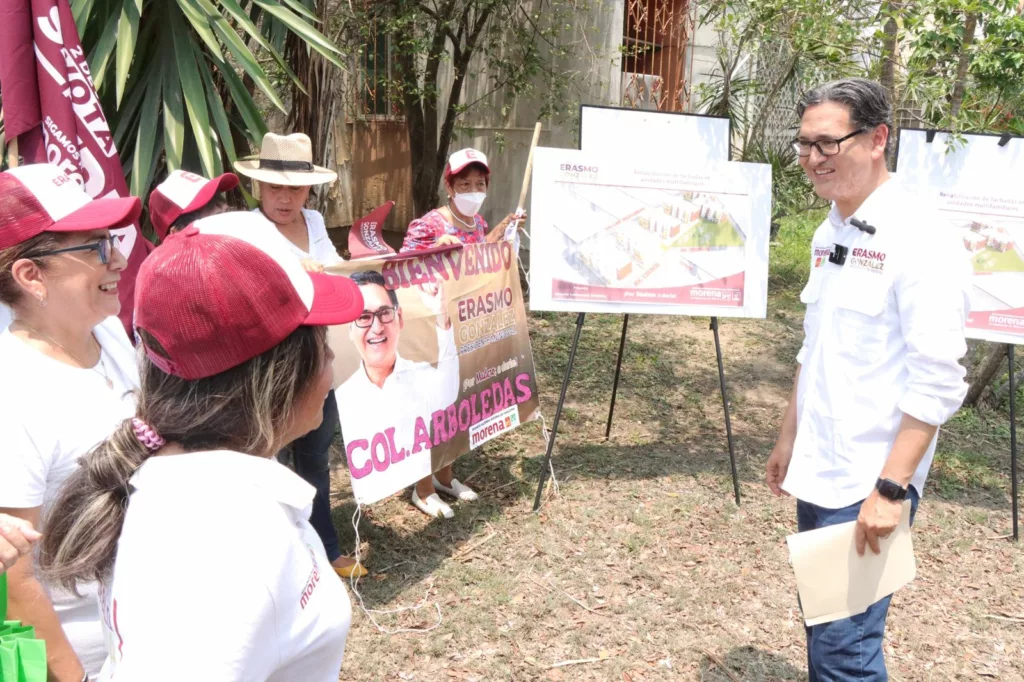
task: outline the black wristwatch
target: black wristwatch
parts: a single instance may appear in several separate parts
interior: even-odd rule
[[[908,489],[902,486],[898,483],[889,479],[883,478],[879,478],[876,483],[876,488],[881,496],[893,501],[902,501],[908,496]]]

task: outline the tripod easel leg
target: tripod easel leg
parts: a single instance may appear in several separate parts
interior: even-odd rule
[[[718,317],[712,317],[710,327],[714,334],[715,345],[722,398],[724,410],[726,431],[736,505],[740,505],[740,494],[737,469],[731,423],[729,402],[727,396],[727,390],[719,333]]]
[[[539,510],[543,492],[550,470],[550,465],[553,449],[557,435],[561,415],[579,341],[585,318],[585,313],[579,313],[574,336],[572,343],[557,405],[551,432],[548,440],[546,453],[540,474],[538,487],[533,508],[534,513]]]

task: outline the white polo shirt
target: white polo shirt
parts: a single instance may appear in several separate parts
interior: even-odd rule
[[[94,328],[93,333],[101,348],[103,363],[95,369],[76,368],[57,361],[25,343],[5,329],[0,335],[0,507],[27,509],[41,507],[44,520],[65,481],[79,468],[79,459],[113,432],[118,425],[135,414],[136,402],[133,392],[139,384],[135,352],[118,317],[110,317]],[[98,674],[106,654],[95,583],[79,585],[80,596],[44,583],[65,634],[89,675]],[[109,389],[102,373],[104,369],[114,387]]]
[[[871,493],[892,448],[904,413],[937,427],[954,415],[966,394],[965,370],[958,362],[966,352],[964,328],[969,306],[971,267],[967,253],[949,225],[891,179],[872,193],[853,216],[876,227],[876,235],[867,234],[840,217],[835,207],[815,233],[811,249],[811,273],[800,299],[806,305],[805,338],[796,360],[802,365],[797,392],[797,436],[783,489],[800,500],[834,510],[861,501]],[[922,493],[935,448],[934,438],[911,481],[917,492]],[[827,262],[834,243],[849,248],[845,266]]]
[[[321,542],[309,521],[315,489],[277,461],[230,451],[216,451],[154,457],[146,461],[130,481],[131,493],[110,586],[103,594],[112,655],[101,678],[124,682],[337,682],[352,611],[345,587],[331,567]]]
[[[353,477],[353,492],[361,505],[375,502],[432,473],[431,448],[423,448],[414,454],[416,417],[422,417],[428,435],[431,428],[431,414],[452,405],[458,396],[460,381],[459,358],[455,344],[453,327],[446,330],[436,326],[438,349],[437,368],[426,362],[413,362],[398,356],[393,370],[380,388],[370,381],[362,364],[336,391],[342,431],[349,454],[350,471],[367,470],[369,474],[357,480]],[[371,461],[370,444],[376,434],[383,433],[394,428],[394,450],[410,453],[401,461],[392,463],[384,472],[368,466]],[[366,447],[353,448],[352,443],[366,440]]]

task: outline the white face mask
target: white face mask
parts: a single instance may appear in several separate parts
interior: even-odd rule
[[[472,192],[468,193],[458,193],[454,195],[454,203],[459,212],[465,216],[474,217],[479,210],[486,197],[486,192]]]

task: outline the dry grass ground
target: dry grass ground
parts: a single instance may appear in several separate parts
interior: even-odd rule
[[[770,496],[761,476],[789,390],[802,315],[790,298],[771,303],[767,321],[723,321],[721,327],[743,499],[741,507],[734,505],[712,336],[705,318],[632,317],[614,428],[606,443],[603,434],[621,317],[590,316],[585,327],[554,457],[559,492],[549,494],[540,514],[530,512],[544,446],[539,424],[530,424],[457,462],[457,474],[482,493],[479,503],[458,506],[455,520],[428,520],[399,495],[366,510],[360,533],[372,545],[371,575],[359,583],[368,609],[393,609],[427,600],[424,610],[377,617],[387,627],[430,626],[439,606],[444,622],[428,634],[381,634],[356,606],[341,679],[354,681],[537,680],[806,680],[804,638],[784,537],[795,530],[795,502]],[[946,430],[914,531],[919,578],[894,598],[885,647],[892,680],[1024,680],[1024,551],[1004,537],[1010,530],[1007,423],[965,412]],[[541,314],[530,319],[544,413],[550,426],[576,316]],[[335,519],[345,541],[351,541],[353,504],[346,481],[338,477]]]

